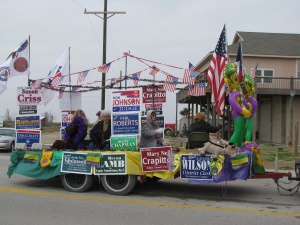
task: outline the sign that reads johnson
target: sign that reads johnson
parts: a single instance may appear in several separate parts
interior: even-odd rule
[[[35,89],[32,87],[18,87],[17,90],[17,100],[19,105],[38,105],[42,104],[42,98],[41,89]]]
[[[139,112],[140,110],[140,103],[141,105],[140,96],[140,90],[135,90],[131,89],[133,90],[116,91],[112,92],[112,111],[115,112]]]
[[[157,85],[153,86],[150,85],[142,87],[142,93],[143,91],[142,97],[143,103],[149,103],[158,102],[162,103],[166,102],[166,92],[163,88],[163,85]]]

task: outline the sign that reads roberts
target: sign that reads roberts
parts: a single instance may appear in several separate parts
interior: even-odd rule
[[[171,146],[167,146],[165,147],[143,148],[140,149],[141,155],[142,171],[145,172],[165,171],[169,170],[168,169],[168,158],[169,156],[172,152]]]
[[[130,90],[116,91],[112,92],[112,111],[113,113],[118,112],[139,112],[140,110],[140,103],[141,105],[140,96],[140,90],[136,89],[137,90],[134,89]]]
[[[142,98],[143,103],[149,103],[158,102],[162,103],[166,102],[166,92],[163,88],[163,85],[155,85],[154,87],[150,85],[142,87],[142,93],[143,91]],[[153,98],[154,96],[154,100]]]
[[[41,89],[35,89],[32,87],[18,87],[17,90],[17,97],[18,105],[38,105],[42,104],[42,96]]]
[[[135,113],[133,114],[113,114],[112,117],[112,135],[130,135],[139,134],[140,124],[140,118],[139,113]]]

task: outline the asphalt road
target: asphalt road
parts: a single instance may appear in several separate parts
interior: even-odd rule
[[[108,225],[163,224],[233,224],[246,225],[257,224],[287,225],[300,224],[300,191],[292,196],[284,196],[279,194],[276,185],[272,179],[268,179],[240,181],[231,181],[226,184],[192,185],[188,184],[186,180],[181,179],[169,180],[161,180],[155,183],[148,183],[138,184],[134,190],[128,196],[115,196],[107,193],[98,186],[86,193],[72,193],[64,189],[59,178],[44,180],[33,179],[14,174],[10,179],[6,174],[9,163],[9,155],[0,153],[0,225],[61,224],[67,225],[98,224]],[[290,188],[298,184],[294,182],[285,186]]]

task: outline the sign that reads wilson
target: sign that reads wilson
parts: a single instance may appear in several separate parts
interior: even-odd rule
[[[118,112],[139,112],[140,110],[140,103],[141,105],[140,96],[140,90],[131,89],[133,90],[114,91],[112,93],[112,111],[113,113]]]
[[[42,104],[42,96],[41,89],[35,89],[32,87],[18,87],[17,90],[17,100],[19,105],[38,105]]]
[[[137,136],[135,135],[129,135],[125,136],[121,135],[119,136],[111,136],[110,141],[110,149],[113,150],[121,150],[137,151]]]
[[[100,168],[95,168],[95,175],[99,175],[103,174],[108,175],[122,175],[126,174],[126,155],[125,153],[115,154],[107,154],[103,153],[100,162]]]
[[[166,102],[166,92],[163,87],[165,85],[155,85],[154,87],[151,85],[146,86],[142,87],[142,93],[143,91],[142,98],[143,103],[149,103],[158,102],[162,103]]]

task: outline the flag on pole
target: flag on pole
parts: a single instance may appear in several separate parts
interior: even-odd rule
[[[132,77],[134,81],[134,85],[137,86],[138,84],[141,72],[137,72],[137,73],[132,74]]]
[[[164,86],[164,90],[172,92],[174,92],[176,88],[176,86],[178,82],[178,78],[174,77],[170,75],[167,75],[166,82]]]
[[[79,72],[78,75],[77,84],[78,84],[84,81],[87,76],[89,72],[90,71],[82,71],[84,72]]]
[[[195,68],[189,61],[189,69],[185,70],[183,79],[183,83],[186,84],[193,84],[195,83],[195,79],[197,72],[196,70],[195,72]]]
[[[69,48],[68,50],[64,52],[56,62],[54,65],[54,66],[50,71],[47,77],[43,82],[46,83],[50,83],[50,87],[52,88],[56,88],[61,82],[65,75],[69,74]],[[42,91],[42,96],[43,102],[45,106],[53,99],[55,92],[54,90],[44,88]]]
[[[225,94],[225,90],[223,76],[223,70],[225,66],[228,62],[227,55],[226,34],[226,29],[224,24],[224,26],[220,36],[214,52],[211,61],[208,72],[208,74],[207,78],[210,86],[211,94],[211,101],[212,103],[215,107],[219,116],[223,115],[224,109]]]
[[[205,82],[195,82],[194,85],[189,85],[188,95],[195,96],[205,96],[206,94],[206,86]]]
[[[26,39],[9,55],[4,65],[7,65],[9,68],[8,78],[15,76],[21,75],[25,75],[29,73],[29,41]],[[0,69],[2,66],[1,64]]]
[[[241,83],[243,82],[243,66],[242,47],[240,41],[239,43],[238,51],[237,53],[236,60],[237,70],[238,78],[238,82]]]
[[[107,64],[102,65],[99,67],[98,68],[98,72],[104,73],[108,73],[108,72],[110,68],[111,62],[109,63],[105,63]]]
[[[7,61],[1,65],[0,70],[0,94],[4,92],[7,88],[7,83],[9,71],[9,64]],[[7,63],[6,65],[4,64]]]
[[[160,69],[154,66],[152,66],[150,71],[149,74],[154,76],[154,75],[160,71]]]
[[[31,88],[32,87],[35,89],[37,89],[41,87],[42,80],[40,79],[36,80],[31,84]]]
[[[62,99],[64,94],[65,87],[61,87],[60,86],[59,91],[58,99]]]
[[[251,76],[253,79],[256,77],[256,73],[258,66],[258,62],[256,66],[252,71]]]

